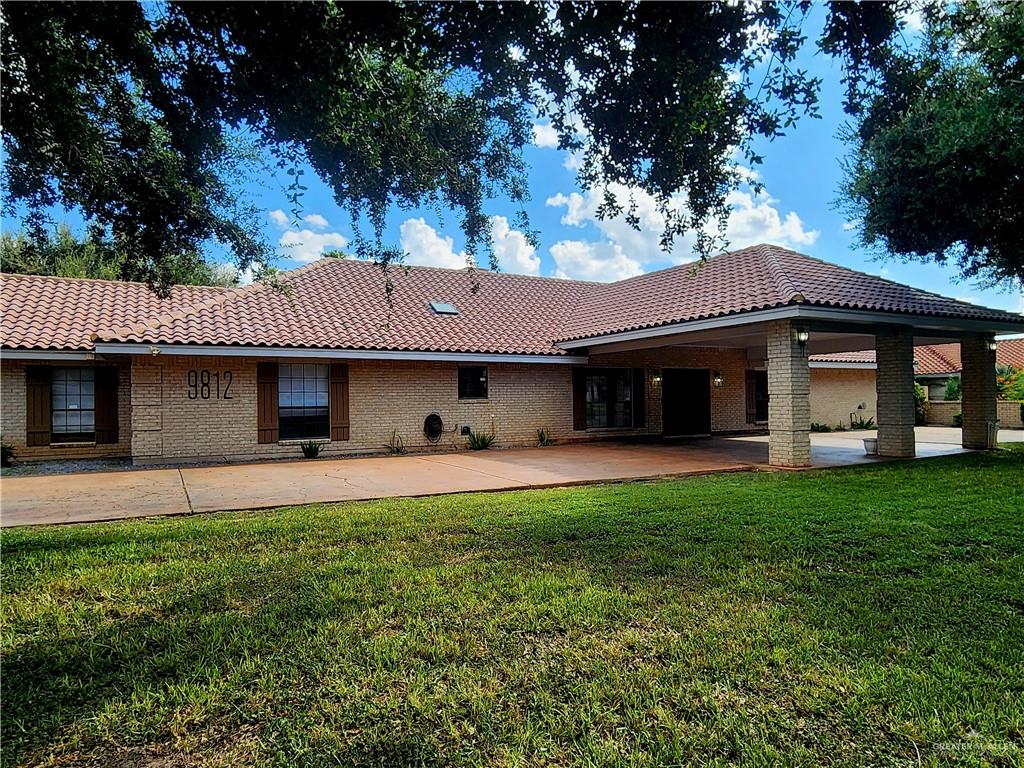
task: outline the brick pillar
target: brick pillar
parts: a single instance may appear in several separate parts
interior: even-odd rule
[[[915,456],[915,424],[913,338],[909,332],[903,330],[876,334],[876,382],[878,437],[878,452],[880,456],[903,458]]]
[[[811,465],[810,429],[810,373],[806,350],[797,342],[793,325],[787,321],[773,322],[768,334],[767,347],[769,403],[769,465],[784,467],[803,467]]]
[[[961,375],[962,413],[962,443],[964,447],[985,450],[995,448],[995,435],[989,432],[989,424],[997,420],[995,373],[995,351],[988,348],[993,338],[984,334],[961,338],[961,351],[962,371]]]

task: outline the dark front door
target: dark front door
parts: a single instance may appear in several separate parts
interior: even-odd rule
[[[695,435],[710,434],[711,429],[710,386],[710,371],[706,369],[664,369],[662,385],[663,429],[664,436]]]

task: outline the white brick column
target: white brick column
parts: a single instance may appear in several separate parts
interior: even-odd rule
[[[961,378],[962,400],[961,404],[963,424],[962,431],[962,443],[964,447],[985,450],[995,448],[995,434],[988,426],[997,420],[995,370],[996,362],[995,351],[988,347],[993,338],[984,334],[961,338],[961,351],[962,369]]]
[[[767,349],[769,404],[769,465],[784,467],[803,467],[811,465],[810,429],[810,373],[806,348],[798,343],[794,326],[788,321],[773,322],[768,334]]]
[[[876,334],[876,379],[878,438],[878,455],[888,457],[903,458],[916,456],[915,433],[914,370],[913,359],[914,351],[912,334],[907,331],[900,330]]]

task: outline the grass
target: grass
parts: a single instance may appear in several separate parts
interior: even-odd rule
[[[1012,765],[1024,759],[1024,451],[1009,451],[823,472],[721,475],[680,481],[288,508],[274,511],[3,532],[2,755],[4,765],[532,766],[537,765]]]

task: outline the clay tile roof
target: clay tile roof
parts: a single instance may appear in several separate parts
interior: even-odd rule
[[[958,372],[961,368],[960,346],[957,342],[948,344],[928,345],[916,346],[914,352],[915,372],[920,375],[942,374]]]
[[[421,267],[392,267],[389,276],[393,284],[392,307],[388,306],[385,289],[387,278],[379,266],[367,262],[326,258],[284,275],[283,290],[260,284],[232,291],[191,307],[156,317],[142,325],[99,330],[98,340],[131,342],[420,351],[565,355],[553,342],[564,322],[593,283],[495,273],[484,270],[452,270]],[[457,308],[457,316],[439,315],[432,310],[429,302],[449,302]]]
[[[961,372],[962,367],[959,343],[915,346],[914,353],[915,373],[919,375],[941,375]],[[1024,368],[1024,338],[1004,339],[997,342],[996,360],[997,364],[1012,366],[1018,368]],[[862,350],[864,351],[811,355],[810,360],[817,362],[875,362],[875,350]]]
[[[0,307],[2,311],[0,322],[0,346],[5,348],[51,350],[92,350],[92,335],[100,327],[141,322],[161,312],[182,308],[211,297],[227,293],[229,289],[192,286],[173,286],[167,298],[159,298],[146,284],[118,281],[62,278],[13,274],[0,274]]]
[[[997,346],[996,357],[997,364],[1008,365],[1017,368],[1024,369],[1024,338],[1016,338],[999,341]]]
[[[861,351],[820,354],[810,355],[809,360],[813,362],[856,363],[876,363],[875,350],[863,350]]]
[[[160,299],[142,284],[7,275],[2,277],[3,326],[0,341],[4,347],[47,349],[90,349],[90,340],[117,342],[475,353],[566,355],[557,342],[788,305],[802,304],[1024,324],[1022,316],[967,304],[844,268],[774,246],[761,245],[717,256],[698,267],[686,265],[607,284],[495,273],[485,270],[451,270],[423,267],[392,267],[388,276],[374,263],[326,258],[282,275],[283,290],[263,283],[236,289],[175,287],[168,299]],[[438,315],[429,302],[447,302],[457,307],[458,315]],[[389,279],[393,289],[389,306],[386,290]]]
[[[1024,322],[1019,315],[969,304],[812,258],[778,246],[758,245],[713,257],[700,266],[683,265],[601,286],[587,294],[562,340],[572,340],[795,304],[977,320]]]

